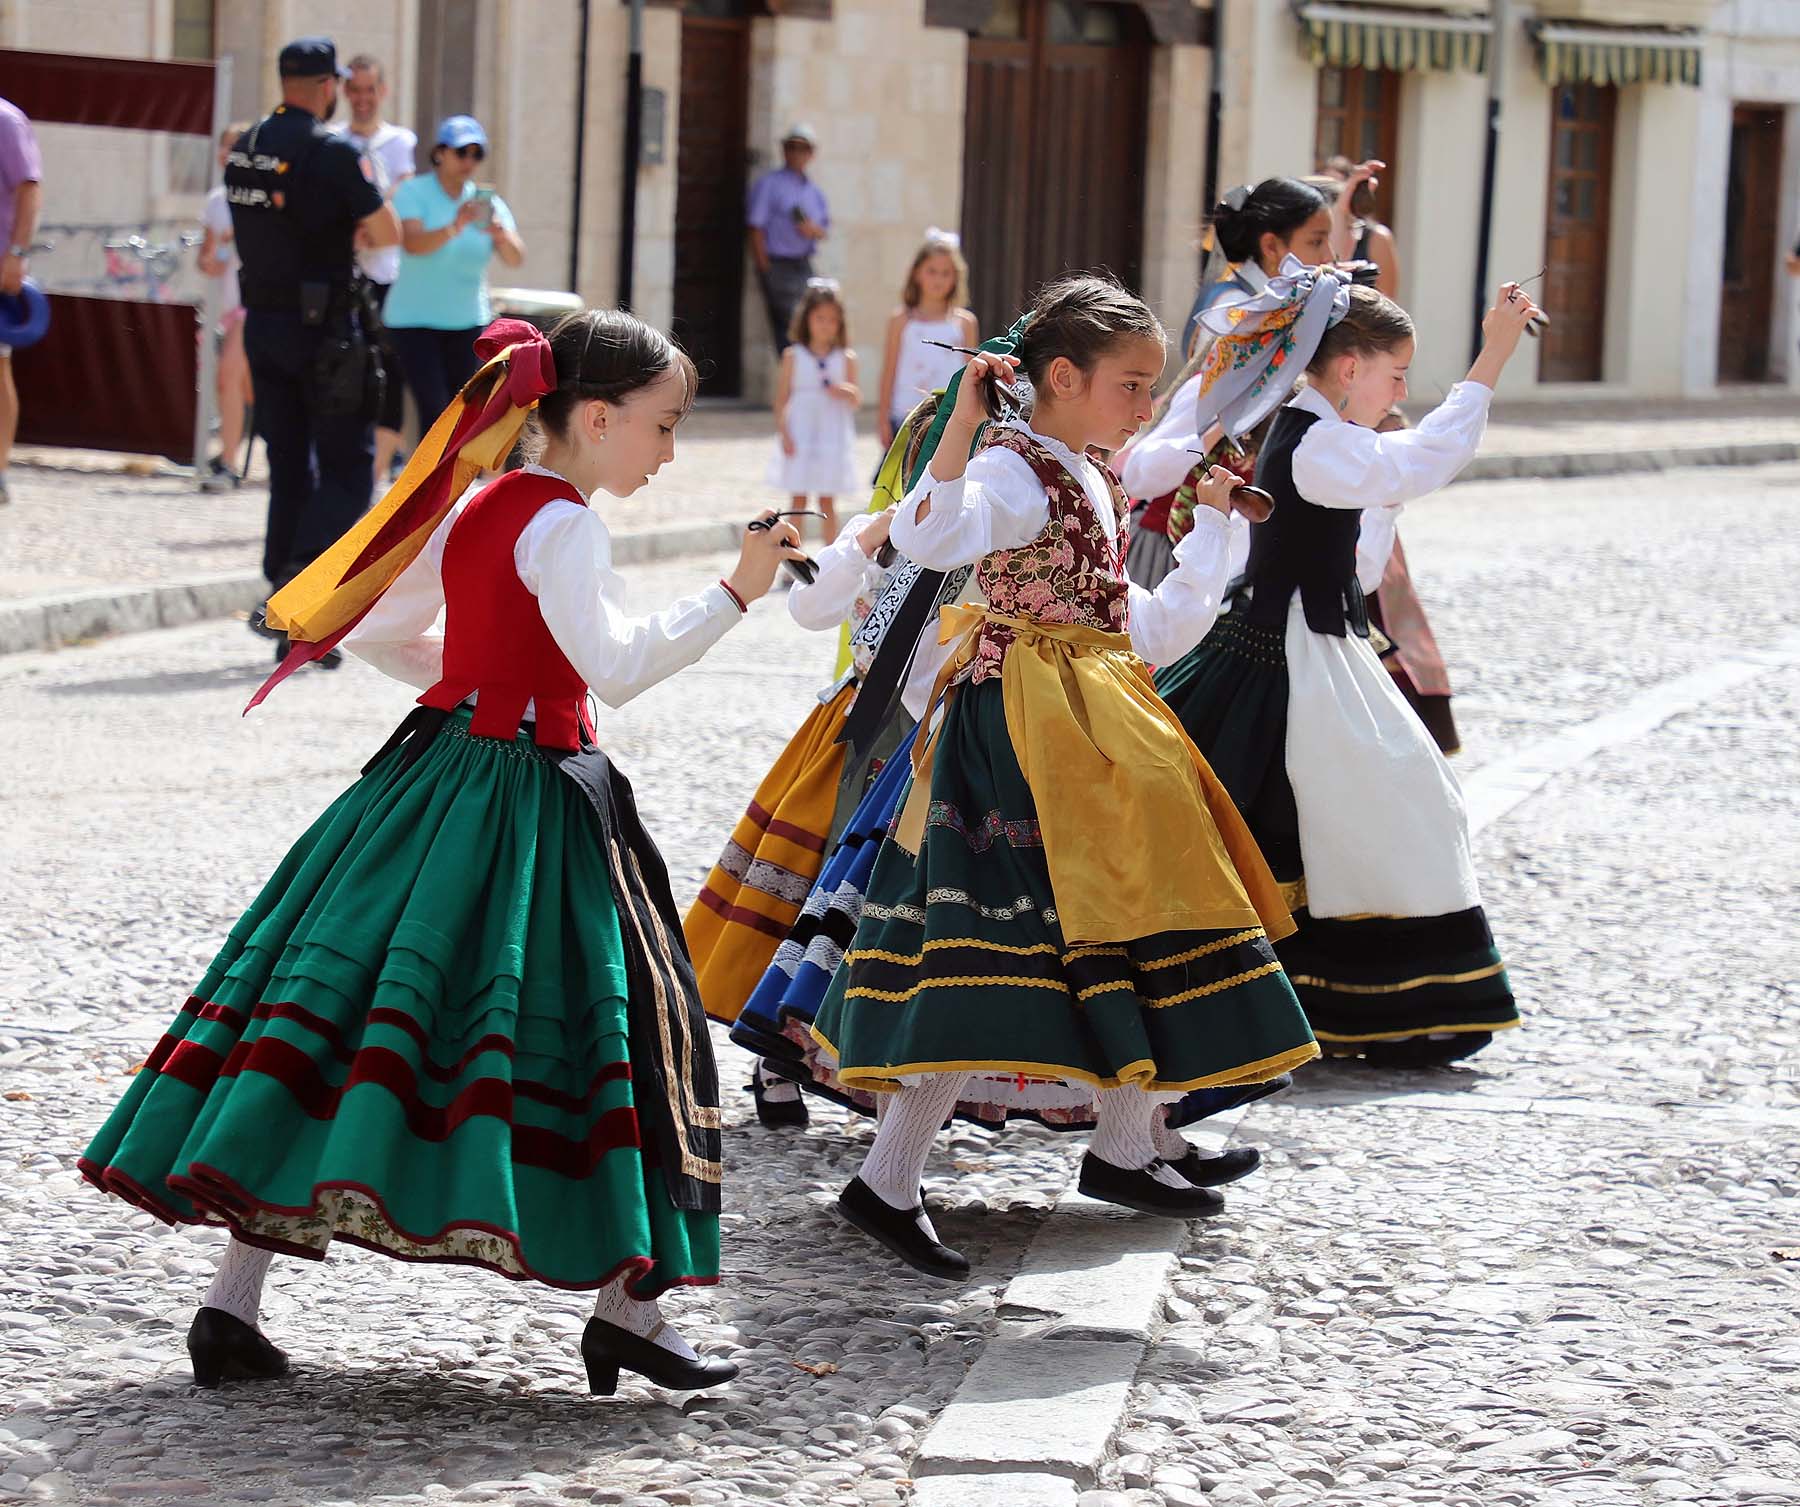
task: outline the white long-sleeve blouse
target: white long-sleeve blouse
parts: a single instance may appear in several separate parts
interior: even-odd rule
[[[695,662],[744,615],[722,585],[715,584],[647,616],[633,617],[624,610],[624,581],[612,568],[609,530],[597,512],[570,499],[549,502],[530,520],[515,543],[512,562],[521,582],[537,599],[545,624],[571,665],[605,704],[615,707]],[[345,640],[344,646],[393,678],[427,689],[442,676],[443,638],[438,622],[445,603],[441,569],[446,540],[464,504],[458,502],[421,551]],[[540,468],[527,467],[537,475],[554,475]]]
[[[876,518],[875,514],[863,513],[848,519],[835,539],[813,557],[818,573],[811,584],[796,581],[787,592],[789,614],[800,627],[809,631],[826,631],[837,628],[848,618],[860,592],[875,585],[883,571],[862,549],[860,539]]]
[[[1408,502],[1446,486],[1474,458],[1483,437],[1493,391],[1480,383],[1457,382],[1442,403],[1413,428],[1384,433],[1345,421],[1319,391],[1304,387],[1288,405],[1318,416],[1294,450],[1292,477],[1300,496],[1319,506],[1339,508],[1380,508]]]
[[[928,569],[947,570],[976,561],[993,551],[1020,547],[1040,536],[1049,522],[1049,500],[1042,484],[1025,461],[1011,450],[991,446],[971,458],[962,477],[946,482],[934,478],[928,468],[897,511],[890,536],[897,549]],[[1231,532],[1228,517],[1209,507],[1199,507],[1192,532],[1174,549],[1175,568],[1154,592],[1128,581],[1130,638],[1136,652],[1151,665],[1172,664],[1202,639],[1217,617],[1228,576]],[[1094,460],[1021,423],[1016,425],[1047,449],[1078,479],[1107,532],[1116,539],[1122,523],[1116,516],[1111,490]],[[917,519],[918,505],[929,497],[932,507],[923,521]]]

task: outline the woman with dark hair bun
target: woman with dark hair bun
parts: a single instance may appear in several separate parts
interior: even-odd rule
[[[1183,334],[1181,349],[1189,359],[1157,407],[1152,428],[1132,441],[1113,462],[1133,502],[1126,565],[1132,581],[1153,590],[1173,567],[1174,549],[1193,527],[1197,481],[1220,464],[1249,482],[1260,432],[1241,436],[1235,449],[1204,436],[1204,455],[1192,452],[1192,430],[1185,415],[1192,407],[1204,341],[1199,321],[1204,311],[1226,295],[1256,296],[1290,256],[1308,267],[1330,262],[1345,230],[1332,195],[1301,179],[1281,177],[1231,189],[1214,209],[1211,225],[1213,248]],[[1234,566],[1241,567],[1248,545],[1242,521],[1234,521]]]
[[[728,1382],[736,1366],[699,1357],[657,1311],[660,1293],[719,1279],[720,1118],[715,1066],[664,865],[638,817],[630,785],[596,744],[588,690],[613,707],[697,661],[768,591],[782,560],[800,558],[794,528],[770,513],[747,530],[732,574],[656,612],[627,616],[595,494],[631,495],[674,456],[674,433],[695,397],[695,368],[667,337],[626,313],[599,309],[566,318],[547,339],[522,321],[496,321],[476,344],[484,364],[429,432],[384,502],[268,604],[294,648],[270,684],[342,641],[386,674],[425,688],[418,705],[349,789],[296,841],[78,1164],[89,1181],[171,1222],[224,1226],[232,1236],[187,1337],[198,1385],[284,1376],[288,1360],[257,1326],[271,1252],[321,1259],[339,1238],[404,1260],[480,1266],[508,1278],[597,1293],[580,1348],[592,1392],[611,1395],[624,1369],[675,1390]],[[507,456],[529,415],[534,460],[456,503],[473,476]]]
[[[1229,291],[1258,294],[1290,253],[1310,267],[1333,260],[1333,217],[1330,203],[1318,188],[1292,177],[1276,177],[1231,189],[1214,208],[1210,223],[1214,245],[1183,331],[1181,350],[1184,356],[1192,356],[1201,313]]]

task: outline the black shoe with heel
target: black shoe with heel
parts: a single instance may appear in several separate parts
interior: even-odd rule
[[[598,1318],[588,1320],[580,1345],[592,1394],[611,1397],[616,1391],[620,1370],[628,1370],[668,1390],[700,1390],[727,1383],[739,1375],[739,1367],[733,1362],[701,1358],[691,1361],[655,1343],[654,1337],[643,1337]]]
[[[764,1082],[764,1072],[760,1062],[748,1086],[754,1098],[758,1120],[765,1128],[803,1128],[809,1124],[809,1112],[802,1092],[795,1086],[793,1100],[780,1101],[768,1099],[768,1089],[776,1085]],[[784,1078],[778,1078],[779,1082],[789,1082]]]
[[[197,1310],[186,1338],[196,1385],[214,1389],[227,1380],[269,1379],[284,1376],[290,1370],[285,1354],[256,1329],[220,1309],[204,1306]]]

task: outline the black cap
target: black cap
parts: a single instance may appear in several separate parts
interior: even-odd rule
[[[334,75],[341,79],[349,77],[350,69],[338,65],[335,44],[329,37],[310,36],[296,39],[283,47],[279,55],[278,69],[282,78],[317,78]]]

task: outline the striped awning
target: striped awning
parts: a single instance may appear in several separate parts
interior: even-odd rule
[[[1702,52],[1700,35],[1696,31],[1567,25],[1537,21],[1529,26],[1537,47],[1540,71],[1550,87],[1568,83],[1586,83],[1598,85],[1629,85],[1643,83],[1700,85]]]
[[[1302,52],[1314,66],[1377,68],[1395,71],[1485,71],[1492,23],[1485,17],[1321,0],[1296,0],[1295,11],[1300,23]]]

